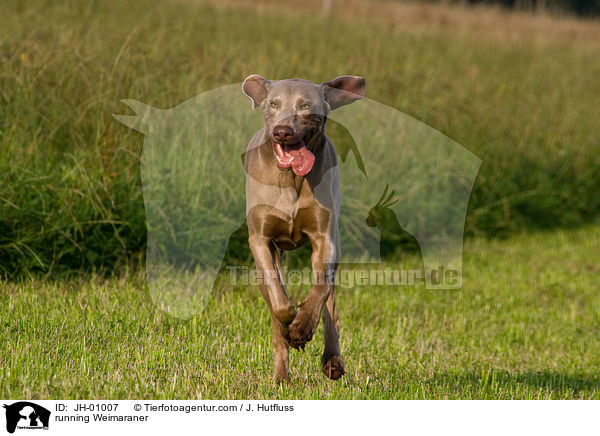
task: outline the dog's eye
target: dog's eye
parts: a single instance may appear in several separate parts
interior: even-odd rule
[[[312,106],[308,103],[305,103],[301,105],[301,109],[308,109]]]
[[[277,107],[278,109],[279,105],[276,101],[271,101],[270,104],[271,107],[276,109]]]

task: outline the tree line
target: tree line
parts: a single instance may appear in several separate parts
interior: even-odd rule
[[[581,16],[600,16],[600,0],[466,0],[468,4],[480,4],[484,3],[493,4],[498,4],[508,9],[523,10],[528,10],[536,12],[569,12]]]

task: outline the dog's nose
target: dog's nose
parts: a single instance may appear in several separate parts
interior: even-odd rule
[[[273,129],[273,136],[276,141],[280,142],[284,142],[288,141],[292,138],[294,133],[292,128],[288,126],[278,125]]]

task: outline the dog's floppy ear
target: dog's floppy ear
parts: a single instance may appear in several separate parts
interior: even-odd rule
[[[320,85],[323,89],[325,99],[332,110],[360,99],[365,96],[365,80],[363,77],[355,76],[340,76],[328,82],[324,82]]]
[[[244,94],[250,98],[252,102],[252,108],[254,109],[262,104],[266,97],[269,90],[271,86],[272,82],[268,80],[257,74],[254,74],[247,77],[243,83],[242,88]]]

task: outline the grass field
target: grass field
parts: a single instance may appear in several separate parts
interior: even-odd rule
[[[0,303],[4,309],[0,338],[0,398],[87,398],[322,399],[331,398],[342,399],[600,399],[600,301],[597,254],[600,249],[600,226],[548,234],[520,235],[498,243],[476,238],[466,242],[464,288],[458,291],[429,291],[419,287],[359,287],[337,290],[342,323],[341,344],[349,373],[338,382],[329,381],[320,373],[319,360],[322,349],[321,328],[304,353],[291,351],[291,385],[279,387],[271,382],[270,318],[257,288],[237,288],[214,299],[202,314],[188,321],[172,318],[153,307],[140,276],[109,280],[90,277],[57,282],[40,279],[1,283]],[[416,259],[407,256],[402,262],[409,267]]]
[[[411,2],[349,0],[330,17],[321,16],[321,1],[260,0],[67,1],[61,2],[8,0],[0,2],[0,357],[0,398],[373,398],[600,399],[600,297],[598,252],[600,248],[600,21],[506,13],[495,9],[452,7]],[[147,233],[140,178],[141,135],[120,124],[110,114],[131,114],[119,100],[133,98],[159,108],[169,108],[212,88],[240,82],[252,72],[271,78],[303,77],[319,83],[345,73],[367,78],[367,96],[422,120],[483,159],[467,212],[463,290],[431,291],[418,286],[393,288],[356,286],[337,290],[342,327],[342,349],[349,374],[335,384],[320,373],[321,329],[304,353],[291,352],[291,386],[271,384],[270,319],[256,288],[236,288],[215,296],[201,315],[184,322],[154,308],[142,277]],[[397,261],[416,266],[417,258],[405,253]],[[333,139],[344,134],[331,125]],[[390,161],[403,152],[393,148]]]
[[[0,275],[13,277],[35,271],[55,275],[114,268],[138,262],[145,251],[146,229],[138,166],[143,136],[131,131],[110,116],[114,113],[129,113],[119,100],[130,97],[164,109],[218,86],[241,82],[248,74],[259,73],[269,78],[303,77],[320,83],[341,74],[360,74],[367,78],[367,96],[411,115],[447,135],[484,159],[469,204],[466,228],[468,235],[506,235],[521,229],[572,227],[591,222],[600,215],[600,164],[598,120],[600,116],[600,22],[507,13],[485,8],[465,9],[413,3],[378,1],[375,8],[354,0],[327,19],[320,14],[321,2],[249,1],[181,1],[177,0],[126,2],[116,0],[51,2],[10,0],[0,3],[0,56]]]

